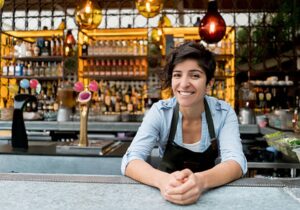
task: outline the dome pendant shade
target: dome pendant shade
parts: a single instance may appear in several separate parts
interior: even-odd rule
[[[140,14],[145,17],[147,18],[151,18],[154,17],[159,14],[161,10],[163,7],[163,0],[136,0],[136,7]]]
[[[210,44],[219,42],[224,36],[226,32],[226,24],[224,20],[220,14],[217,10],[217,5],[216,1],[209,1],[208,11],[207,12],[201,21],[199,25],[199,34],[201,39]]]
[[[5,0],[0,0],[0,8],[1,10],[4,5]]]
[[[75,11],[75,19],[78,26],[83,29],[94,29],[98,27],[102,20],[102,11],[96,0],[82,0],[77,7]]]

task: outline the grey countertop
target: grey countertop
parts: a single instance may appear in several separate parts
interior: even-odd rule
[[[136,182],[128,178],[121,176],[69,175],[62,175],[20,174],[0,174],[0,201],[2,210],[21,209],[25,210],[44,209],[78,209],[82,210],[86,209],[131,210],[146,210],[151,209],[155,210],[160,209],[164,210],[175,209],[220,209],[224,210],[243,209],[259,210],[264,209],[287,209],[291,210],[300,208],[300,179],[264,179],[253,178],[242,179],[222,187],[211,190],[207,192],[201,197],[197,203],[187,206],[181,206],[170,203],[164,200],[161,196],[159,190]]]
[[[115,132],[136,132],[140,126],[141,122],[94,122],[90,121],[92,122],[88,122],[88,131]],[[26,121],[25,124],[27,130],[44,130],[67,131],[79,131],[80,126],[80,122],[70,121],[66,122],[48,121]],[[259,129],[258,125],[254,124],[252,125],[240,125],[240,133],[253,134],[259,134]],[[0,130],[10,130],[12,123],[11,121],[0,121]]]

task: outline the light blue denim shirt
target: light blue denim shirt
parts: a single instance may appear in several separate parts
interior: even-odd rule
[[[122,160],[121,171],[124,176],[127,164],[131,161],[135,159],[147,160],[148,157],[151,153],[154,146],[158,145],[159,149],[159,156],[162,157],[168,140],[173,112],[176,104],[176,98],[173,98],[165,100],[161,100],[154,104],[153,105],[144,118],[142,123],[137,132],[137,133]],[[232,160],[236,161],[241,167],[244,175],[247,171],[247,161],[243,153],[242,148],[237,117],[235,112],[227,102],[209,96],[205,96],[210,108],[213,120],[216,136],[219,141],[220,148],[221,162]],[[211,144],[205,113],[204,111],[202,114],[202,132],[199,151],[204,152]],[[175,135],[174,140],[177,144],[182,146],[182,115],[179,111],[179,117],[176,134]]]

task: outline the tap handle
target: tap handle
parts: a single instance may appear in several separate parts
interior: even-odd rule
[[[27,94],[19,94],[15,96],[14,101],[14,108],[12,126],[12,138],[11,142],[13,148],[24,149],[28,149],[28,141],[23,115],[23,109],[25,106],[25,104],[32,101],[37,102],[37,98],[35,96]]]
[[[26,132],[25,125],[23,117],[23,110],[21,109],[14,109],[13,115],[12,130],[12,141],[11,139],[12,146],[13,148],[24,149],[28,149],[28,141]]]

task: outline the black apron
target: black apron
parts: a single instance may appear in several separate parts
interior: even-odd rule
[[[204,97],[205,112],[209,133],[211,140],[211,144],[206,151],[202,152],[194,152],[190,150],[180,146],[174,142],[174,137],[176,132],[179,113],[179,106],[177,102],[173,115],[171,125],[170,133],[164,154],[161,162],[158,168],[162,171],[170,173],[187,168],[194,172],[199,172],[207,170],[213,167],[220,162],[219,148],[218,141],[216,138],[213,122],[210,110],[207,102]]]

